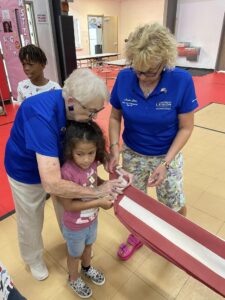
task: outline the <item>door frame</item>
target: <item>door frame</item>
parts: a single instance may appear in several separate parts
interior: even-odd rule
[[[216,62],[215,69],[217,71],[218,71],[222,68],[225,72],[225,12],[224,14],[223,23],[221,31],[220,40],[218,49]]]

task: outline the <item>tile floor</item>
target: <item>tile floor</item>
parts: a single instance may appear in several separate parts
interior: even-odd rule
[[[94,246],[94,252],[93,265],[104,271],[107,280],[104,286],[100,287],[89,284],[93,289],[93,295],[91,299],[106,300],[110,299],[115,300],[167,300],[171,299],[182,300],[218,300],[223,298],[178,268],[144,246],[127,262],[122,262],[117,259],[116,253],[119,243],[125,239],[128,233],[126,229],[117,219],[114,215],[113,210],[107,211],[101,210],[99,217],[99,226],[97,242]],[[225,134],[202,128],[195,127],[193,134],[183,151],[185,159],[184,178],[184,183],[187,201],[187,218],[191,220],[214,234],[225,239],[225,163],[224,155],[225,143]],[[51,200],[47,200],[46,205],[43,235],[45,247],[44,257],[50,272],[49,278],[42,282],[35,281],[25,267],[20,257],[17,242],[15,214],[0,222],[0,230],[1,234],[0,245],[1,252],[0,257],[2,261],[7,267],[18,289],[30,300],[45,300],[80,299],[67,287],[66,252],[66,247],[57,224]],[[214,120],[220,128],[225,128],[225,117],[222,118],[221,109],[225,112],[225,106],[221,106],[217,119],[216,115]],[[100,173],[104,179],[108,177],[101,167]],[[149,190],[150,194],[155,198],[155,190]],[[198,118],[198,113],[196,113],[196,121]]]

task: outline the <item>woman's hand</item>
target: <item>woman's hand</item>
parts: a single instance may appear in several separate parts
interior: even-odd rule
[[[111,151],[110,155],[109,160],[105,166],[106,171],[110,172],[108,173],[113,173],[113,172],[115,168],[119,163],[120,154],[119,149],[119,148],[117,149],[113,149],[115,150]]]
[[[149,176],[148,185],[150,187],[154,187],[158,186],[163,182],[166,177],[166,167],[164,165],[160,164],[154,171],[150,177]]]
[[[122,119],[122,110],[118,109],[117,109],[112,106],[109,122],[109,129],[110,149],[110,160],[107,167],[108,167],[108,172],[113,173],[115,166],[118,165],[119,161],[120,149],[119,143],[120,144],[121,121]]]
[[[120,179],[122,175],[123,180],[126,180],[126,187],[130,185],[132,182],[133,178],[133,174],[130,173],[125,170],[121,167],[117,167],[116,170],[116,171],[119,176]]]
[[[99,204],[99,208],[100,207],[105,210],[107,210],[113,207],[113,202],[114,202],[112,197],[108,196],[107,196],[103,198],[99,198],[98,200]]]

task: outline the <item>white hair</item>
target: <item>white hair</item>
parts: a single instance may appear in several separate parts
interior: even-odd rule
[[[84,105],[95,102],[104,100],[108,101],[109,97],[109,93],[106,86],[105,82],[91,71],[90,69],[81,68],[73,71],[67,79],[65,80],[63,90],[63,95],[64,99],[68,99],[70,97],[74,98],[82,104]]]

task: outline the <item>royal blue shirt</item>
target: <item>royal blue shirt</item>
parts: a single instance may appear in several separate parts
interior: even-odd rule
[[[115,109],[122,110],[122,114],[124,119],[124,130],[122,136],[125,144],[133,150],[141,154],[152,156],[163,155],[167,153],[178,131],[179,122],[178,121],[178,115],[193,111],[198,106],[193,81],[191,76],[188,72],[178,68],[171,70],[164,70],[161,75],[161,78],[158,84],[151,94],[146,99],[140,87],[138,79],[133,69],[129,68],[125,68],[119,73],[111,94],[110,102]]]
[[[36,153],[47,156],[62,158],[63,139],[65,131],[66,121],[66,114],[64,100],[62,96],[62,90],[51,90],[28,98],[22,103],[18,111],[6,146],[5,157],[5,166],[7,174],[14,179],[20,182],[28,184],[36,184],[41,182],[37,166]]]

